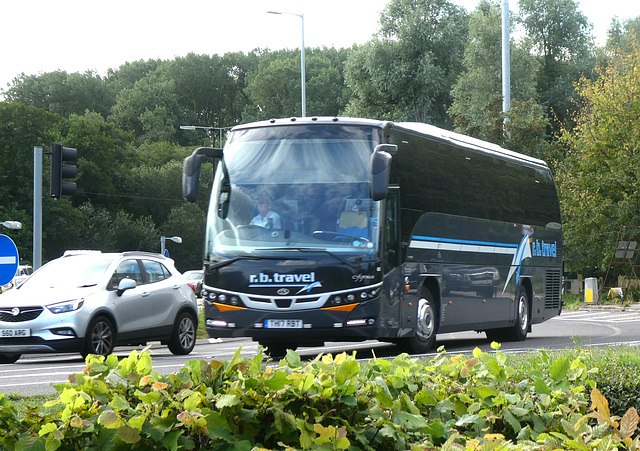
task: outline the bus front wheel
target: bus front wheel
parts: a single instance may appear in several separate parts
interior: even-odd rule
[[[411,337],[402,339],[399,344],[402,349],[412,354],[420,354],[425,353],[434,348],[436,336],[436,312],[433,297],[430,291],[426,290],[423,297],[418,301],[418,307],[415,334]]]

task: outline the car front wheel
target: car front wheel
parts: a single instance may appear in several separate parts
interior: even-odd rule
[[[21,356],[21,354],[0,354],[0,364],[8,364],[15,363]]]
[[[83,351],[81,352],[82,356],[86,358],[87,355],[92,354],[106,356],[112,353],[115,347],[116,337],[115,330],[111,321],[104,317],[97,317],[91,322],[89,327],[85,336],[85,343]]]
[[[174,330],[171,338],[168,344],[169,350],[176,355],[188,355],[193,349],[196,342],[196,336],[197,326],[192,315],[186,312],[184,312],[179,315],[174,327]]]

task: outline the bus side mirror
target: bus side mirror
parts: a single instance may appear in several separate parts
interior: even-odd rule
[[[376,148],[371,157],[371,196],[372,200],[377,201],[385,199],[388,193],[391,160],[392,156],[397,150],[397,146],[390,144],[379,144]]]
[[[222,159],[223,153],[222,149],[214,148],[206,148],[202,147],[197,149],[188,157],[184,160],[182,179],[182,185],[183,197],[189,202],[195,202],[197,198],[200,173],[203,162],[209,159]]]

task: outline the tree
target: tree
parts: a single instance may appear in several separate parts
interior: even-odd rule
[[[465,47],[463,64],[465,69],[456,82],[452,91],[454,100],[448,111],[454,122],[456,131],[465,134],[499,143],[502,139],[497,140],[489,138],[493,133],[492,121],[487,117],[487,112],[492,110],[496,99],[502,100],[502,16],[500,7],[496,2],[482,1],[470,15],[469,30],[469,39]],[[536,98],[535,75],[538,65],[534,57],[512,40],[511,45],[510,70],[511,100],[524,102]]]
[[[345,79],[353,94],[345,113],[349,115],[395,120],[412,120],[446,126],[450,123],[446,111],[451,102],[451,87],[462,70],[462,60],[465,42],[468,35],[468,16],[465,10],[447,0],[392,0],[380,16],[381,27],[375,38],[368,43],[355,49],[346,61]]]
[[[111,111],[109,120],[114,122],[120,129],[133,131],[139,143],[153,141],[158,139],[165,140],[173,139],[180,125],[181,110],[178,100],[175,80],[167,79],[162,73],[156,70],[146,77],[136,81],[132,87],[121,90],[116,96],[117,101]]]
[[[301,112],[301,81],[300,52],[296,50],[282,50],[275,52],[266,52],[261,55],[257,69],[250,75],[246,91],[250,100],[243,113],[243,122],[280,117],[300,116]],[[305,60],[305,79],[306,111],[308,116],[337,116],[346,104],[343,68],[348,51],[331,48],[306,49]]]
[[[617,17],[613,19],[607,34],[608,36],[606,46],[607,50],[614,53],[626,53],[633,50],[634,44],[640,37],[640,17],[628,20],[621,23]]]
[[[26,210],[32,210],[33,186],[33,152],[34,146],[42,146],[48,149],[49,145],[59,140],[60,130],[67,121],[57,115],[49,113],[45,110],[25,105],[19,102],[0,102],[0,197],[5,205],[16,203]]]
[[[68,73],[64,71],[55,71],[38,75],[28,75],[23,74],[13,80],[12,85],[5,93],[6,99],[12,102],[19,102],[55,113],[65,117],[75,114],[83,115],[87,110],[98,113],[105,119],[115,101],[115,95],[108,87],[106,81],[94,72],[88,71],[81,73]]]
[[[160,228],[164,236],[180,236],[182,239],[182,243],[171,247],[170,256],[176,261],[176,265],[180,271],[184,271],[192,269],[202,268],[203,247],[205,231],[206,217],[206,212],[201,209],[196,203],[184,203],[177,205],[172,208],[167,220]]]
[[[629,54],[615,54],[609,66],[597,68],[599,79],[592,81],[583,76],[577,89],[581,99],[580,109],[575,119],[576,123],[575,129],[564,131],[560,142],[568,149],[568,156],[562,164],[558,179],[565,225],[565,259],[569,268],[580,270],[584,268],[605,268],[608,263],[620,225],[640,225],[640,175],[637,169],[640,165],[640,128],[636,127],[640,119],[640,46],[636,45]]]
[[[68,129],[64,141],[64,146],[76,148],[78,152],[78,160],[77,193],[73,198],[74,205],[79,205],[91,198],[92,204],[117,209],[124,203],[120,196],[124,194],[123,183],[132,166],[136,166],[138,161],[133,144],[133,138],[132,133],[123,131],[96,113],[87,113],[83,115],[73,115],[69,118]]]
[[[560,125],[570,120],[575,104],[573,85],[582,76],[590,76],[595,64],[593,37],[591,33],[592,27],[587,18],[578,8],[578,2],[574,0],[519,0],[519,8],[527,38],[528,47],[539,56],[541,63],[537,76],[538,102],[548,107],[549,117],[557,119],[556,131]]]

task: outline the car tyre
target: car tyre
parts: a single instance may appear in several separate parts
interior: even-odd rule
[[[170,351],[175,355],[186,355],[190,353],[195,346],[196,340],[197,325],[193,316],[193,315],[187,312],[183,312],[179,315],[175,324],[173,333],[168,345]]]
[[[8,364],[15,363],[21,356],[21,354],[3,354],[1,355],[0,356],[0,364]]]
[[[112,353],[115,347],[116,339],[116,333],[112,322],[106,317],[101,316],[93,319],[90,324],[85,335],[85,341],[84,348],[81,354],[85,358],[90,354],[106,356]]]

